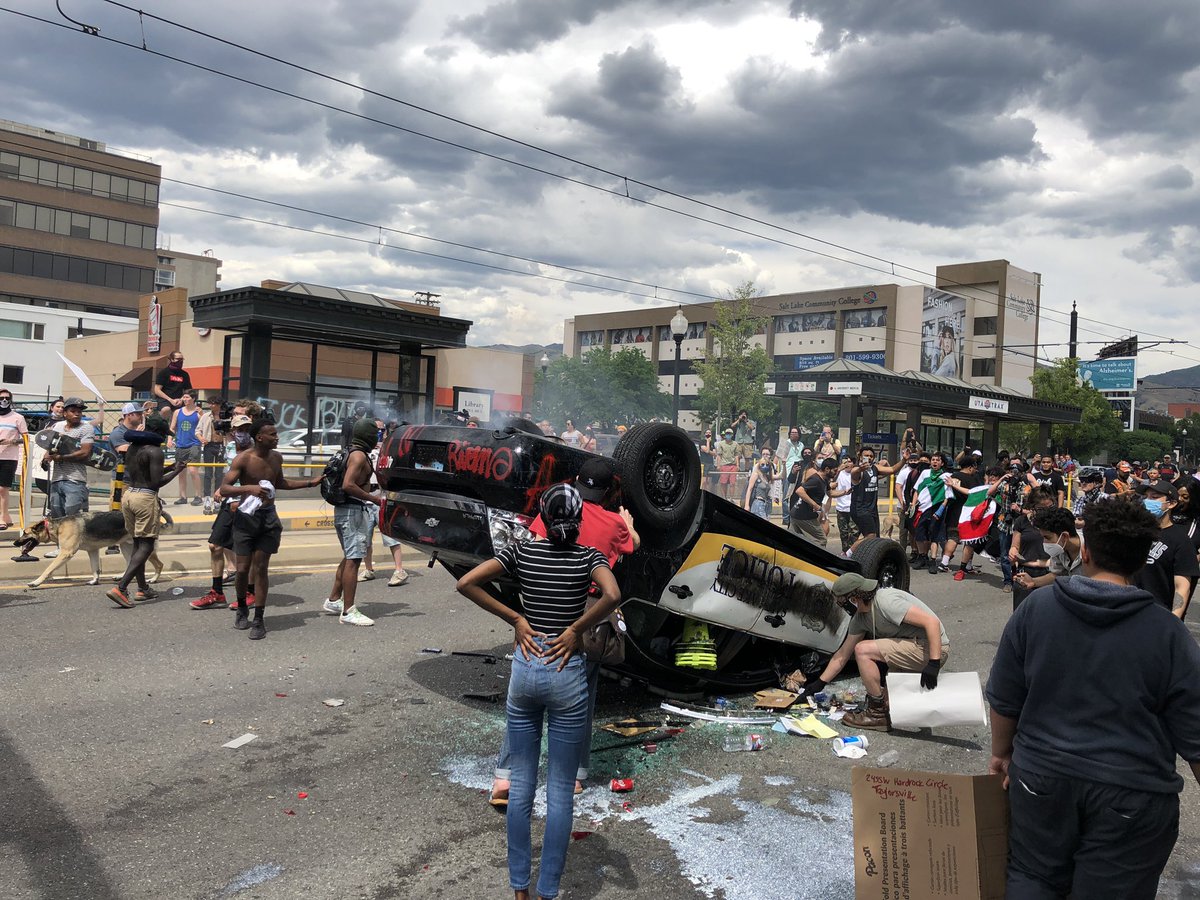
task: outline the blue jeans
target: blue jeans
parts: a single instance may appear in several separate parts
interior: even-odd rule
[[[751,500],[751,510],[752,514],[765,519],[769,519],[770,507],[770,502],[757,499]]]
[[[507,736],[513,763],[506,820],[510,885],[514,891],[529,889],[531,878],[531,817],[540,753],[543,718],[547,719],[547,813],[537,892],[542,898],[556,898],[568,848],[573,815],[574,778],[584,741],[590,737],[586,732],[588,697],[584,657],[574,655],[561,671],[537,658],[526,660],[519,650],[514,653],[507,703]]]
[[[586,735],[581,751],[580,760],[575,778],[582,782],[588,778],[589,773],[591,738],[593,734],[594,715],[600,667],[600,663],[587,660],[586,671],[588,695],[588,705]],[[508,733],[506,728],[494,774],[494,778],[506,781],[511,780],[512,757]]]
[[[1008,555],[1012,545],[1012,535],[1011,531],[1000,530],[999,533],[999,544],[1000,564],[1004,585],[1012,585],[1013,581],[1013,575],[1012,566]]]
[[[49,517],[54,520],[77,515],[88,510],[88,485],[84,482],[78,482],[66,480],[57,480],[50,482],[48,489],[48,505]]]

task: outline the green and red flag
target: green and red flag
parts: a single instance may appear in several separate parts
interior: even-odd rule
[[[996,503],[988,494],[989,486],[985,484],[972,488],[964,499],[958,524],[959,542],[965,544],[971,544],[983,541],[987,536],[996,513]]]

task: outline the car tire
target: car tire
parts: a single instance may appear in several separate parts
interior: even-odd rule
[[[657,549],[673,549],[683,544],[690,534],[690,527],[698,509],[701,491],[701,468],[697,448],[685,431],[669,423],[649,423],[635,426],[619,441],[613,455],[620,468],[623,497],[644,544]]]
[[[910,584],[910,567],[905,553],[897,542],[884,538],[870,538],[863,541],[853,553],[853,559],[859,563],[865,577],[879,581],[881,587],[891,587],[908,591]]]

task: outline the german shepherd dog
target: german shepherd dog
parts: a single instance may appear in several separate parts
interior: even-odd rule
[[[110,546],[119,545],[127,562],[129,557],[133,538],[127,533],[122,513],[117,510],[94,513],[87,513],[53,522],[45,518],[25,530],[13,543],[28,548],[40,543],[51,544],[57,541],[60,553],[39,577],[29,583],[29,587],[38,588],[80,550],[86,550],[91,561],[92,575],[89,585],[99,584],[101,573],[100,551]],[[154,575],[147,580],[152,583],[157,581],[164,567],[156,552],[152,552],[148,562],[154,568]],[[161,512],[166,529],[173,526],[173,518],[163,509]]]

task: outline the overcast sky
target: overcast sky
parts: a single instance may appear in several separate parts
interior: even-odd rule
[[[187,253],[210,249],[224,261],[223,287],[257,284],[264,278],[312,281],[405,299],[418,290],[441,294],[444,313],[474,320],[470,343],[562,341],[562,319],[578,313],[690,301],[680,290],[717,297],[749,279],[765,294],[902,280],[867,268],[902,264],[918,282],[941,263],[1003,258],[1043,276],[1042,341],[1066,341],[1065,313],[1078,301],[1085,340],[1106,340],[1133,331],[1188,339],[1187,347],[1142,355],[1139,375],[1200,363],[1200,192],[1194,180],[1200,165],[1200,3],[1157,0],[818,0],[715,2],[700,0],[524,0],[366,3],[347,0],[215,0],[142,3],[143,10],[385,94],[374,97],[95,0],[62,0],[71,18],[101,27],[101,38],[0,13],[0,45],[9,75],[0,117],[84,136],[153,158],[170,177],[369,223],[356,225],[164,182],[160,242]],[[630,284],[380,231],[380,226],[641,283]],[[327,107],[275,94],[140,51],[148,48],[318,101]],[[178,204],[352,236],[355,242],[167,206]],[[567,157],[562,159],[385,99],[389,96]],[[58,20],[48,0],[3,0],[6,7]],[[401,247],[516,269],[518,274],[411,253]],[[688,197],[750,216],[761,224],[695,205]]]

